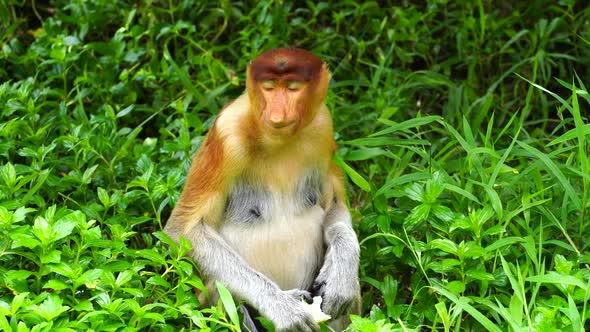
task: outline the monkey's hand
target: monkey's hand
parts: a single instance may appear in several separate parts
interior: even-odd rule
[[[359,303],[360,286],[359,285],[356,268],[347,267],[342,264],[328,259],[324,264],[314,282],[313,287],[313,294],[322,297],[322,303],[321,308],[323,312],[329,315],[333,318],[337,318],[343,315],[349,314]]]
[[[266,315],[274,323],[276,331],[295,332],[301,331],[310,332],[318,332],[320,329],[318,324],[310,313],[305,308],[301,300],[303,298],[307,300],[311,300],[311,295],[309,292],[297,289],[286,291],[281,291],[276,302],[273,302],[267,310]]]

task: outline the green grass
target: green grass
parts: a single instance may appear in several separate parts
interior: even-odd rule
[[[362,317],[353,317],[352,331],[579,331],[590,330],[590,96],[586,87],[590,73],[590,10],[583,1],[531,1],[515,4],[490,1],[323,2],[255,1],[142,1],[129,3],[113,0],[83,1],[2,1],[0,11],[0,331],[123,331],[238,330],[235,303],[219,284],[222,297],[218,306],[199,310],[194,290],[204,288],[194,263],[185,256],[190,244],[175,245],[161,231],[182,187],[191,159],[220,108],[243,91],[246,64],[264,49],[288,45],[309,49],[328,61],[334,77],[327,103],[333,113],[339,150],[337,159],[348,175],[349,201],[361,243]]]

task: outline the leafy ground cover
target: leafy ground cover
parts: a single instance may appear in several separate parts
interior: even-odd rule
[[[203,287],[194,263],[185,257],[187,242],[178,248],[160,231],[181,190],[190,159],[221,106],[242,92],[246,63],[264,49],[288,45],[310,49],[329,63],[334,76],[328,101],[334,115],[339,158],[346,163],[349,198],[362,248],[363,316],[353,318],[352,331],[582,331],[590,329],[590,138],[588,79],[590,72],[590,10],[583,1],[532,1],[515,3],[488,1],[295,2],[283,1],[33,1],[5,0],[0,5],[0,331],[237,330],[239,318],[227,293],[217,307],[198,310],[194,289]]]

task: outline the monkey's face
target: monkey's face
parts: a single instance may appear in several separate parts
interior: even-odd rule
[[[248,70],[247,88],[252,104],[252,110],[263,133],[279,137],[288,137],[294,135],[302,128],[311,122],[318,108],[322,104],[327,92],[327,84],[329,80],[329,73],[324,63],[316,56],[304,50],[289,48],[281,48],[265,52],[252,61]]]
[[[261,103],[259,117],[265,131],[272,135],[279,136],[291,136],[301,127],[302,121],[306,114],[309,107],[306,105],[308,85],[304,82],[299,80],[284,80],[265,80],[257,82],[258,87],[262,97],[263,103]]]

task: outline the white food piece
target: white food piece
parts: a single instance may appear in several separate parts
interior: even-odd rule
[[[303,303],[305,308],[312,316],[317,323],[321,323],[327,321],[332,318],[331,317],[331,316],[326,314],[321,310],[321,306],[322,300],[321,296],[317,296],[313,297],[313,302],[310,304],[302,300]]]

